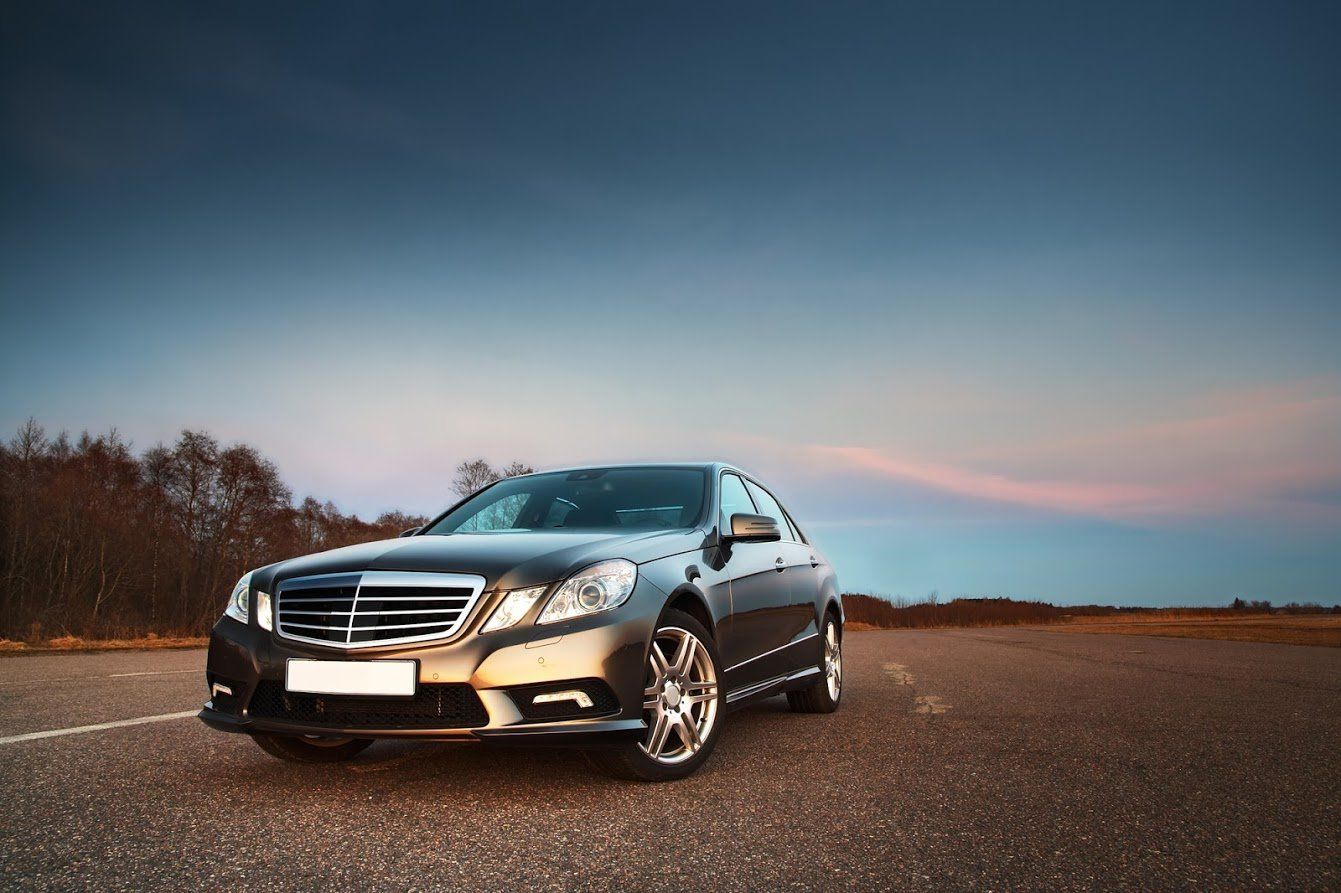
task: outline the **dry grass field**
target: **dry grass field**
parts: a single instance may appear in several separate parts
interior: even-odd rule
[[[1231,616],[1199,616],[1172,617],[1162,613],[1154,616],[1078,617],[1064,623],[1052,624],[1038,628],[1075,633],[1099,633],[1307,645],[1341,647],[1341,615],[1304,615],[1238,614]]]
[[[74,636],[64,636],[31,643],[0,638],[0,654],[42,653],[64,651],[97,651],[196,648],[205,646],[208,641],[206,637],[151,636],[117,639],[86,639]]]
[[[1288,605],[1272,610],[1265,602],[1235,607],[1122,608],[1100,605],[1058,606],[1043,602],[1024,602],[1006,598],[957,598],[944,603],[931,599],[922,602],[894,601],[862,594],[844,594],[847,630],[1013,626],[1083,633],[1105,633],[1341,647],[1341,614],[1320,605]]]

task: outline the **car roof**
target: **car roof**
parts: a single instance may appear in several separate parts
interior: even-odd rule
[[[665,462],[650,461],[650,462],[601,463],[541,469],[531,473],[535,475],[594,470],[644,468],[686,469],[707,470],[719,468],[736,468],[727,463],[718,461],[687,461]]]
[[[703,460],[701,461],[660,461],[594,464],[551,468],[538,470],[529,474],[534,475],[565,473],[593,470],[643,468],[680,469],[690,469],[707,471],[715,474],[724,471],[732,471],[751,479],[758,480],[756,476],[734,464],[718,460]],[[524,477],[530,475],[518,475]]]

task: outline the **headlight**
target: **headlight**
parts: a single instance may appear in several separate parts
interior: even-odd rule
[[[234,587],[225,610],[225,615],[245,624],[248,620],[248,597],[252,572],[247,572]]]
[[[270,595],[264,592],[258,590],[256,594],[256,614],[258,625],[263,629],[267,631],[273,631],[273,616],[272,601]]]
[[[591,566],[574,575],[564,582],[549,601],[536,622],[540,624],[551,623],[612,609],[624,603],[632,592],[637,578],[637,566],[628,560],[614,559]]]
[[[507,592],[504,598],[481,629],[482,634],[489,632],[510,627],[522,619],[534,604],[545,592],[547,586],[541,586]]]

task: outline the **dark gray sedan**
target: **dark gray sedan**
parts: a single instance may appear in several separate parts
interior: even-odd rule
[[[728,710],[783,692],[798,712],[835,711],[842,693],[842,607],[835,572],[764,484],[720,462],[579,468],[509,478],[486,487],[401,539],[370,543],[288,560],[253,571],[240,580],[211,636],[207,669],[210,700],[199,715],[211,728],[249,734],[269,753],[287,760],[321,762],[350,759],[377,738],[504,740],[582,747],[597,766],[618,776],[651,781],[685,777],[709,758]]]

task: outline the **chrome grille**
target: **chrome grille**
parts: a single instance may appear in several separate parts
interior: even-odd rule
[[[457,633],[482,593],[485,580],[477,575],[409,572],[369,571],[295,578],[280,582],[276,596],[276,629],[283,638],[345,649],[445,639]]]

